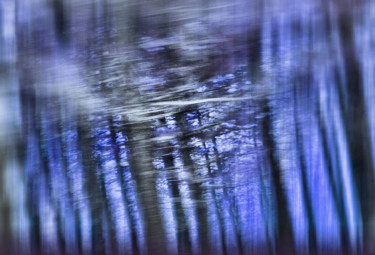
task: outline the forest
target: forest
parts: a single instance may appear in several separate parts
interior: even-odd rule
[[[144,255],[294,255],[375,254],[375,100],[375,2],[371,0],[152,0],[0,0],[0,254],[55,255],[103,254]]]

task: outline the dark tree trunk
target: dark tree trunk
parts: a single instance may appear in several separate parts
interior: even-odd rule
[[[302,192],[303,201],[306,212],[308,228],[308,238],[309,250],[310,254],[316,254],[317,250],[316,227],[312,202],[312,198],[309,187],[308,181],[308,177],[307,168],[305,160],[306,160],[303,143],[303,138],[301,126],[298,117],[298,112],[299,106],[297,101],[299,97],[297,89],[297,85],[295,85],[294,90],[294,106],[293,104],[294,114],[295,137],[296,145],[297,159],[299,166],[300,172],[301,172]]]
[[[200,250],[201,254],[210,254],[211,250],[209,238],[209,232],[208,213],[206,201],[204,194],[204,191],[199,180],[192,180],[190,187],[192,198],[196,203],[196,214],[198,221],[198,231]],[[191,157],[192,151],[192,147],[188,143],[188,141],[184,134],[187,134],[187,129],[185,121],[185,112],[178,112],[175,116],[178,128],[183,133],[179,140],[180,147],[180,151],[182,158],[183,164],[186,170],[191,173],[194,178],[199,178],[199,177],[194,169],[194,163]]]
[[[223,189],[224,199],[228,201],[229,205],[229,213],[231,221],[234,227],[235,231],[236,244],[238,249],[238,253],[241,255],[244,254],[244,245],[242,239],[241,228],[238,217],[238,212],[237,207],[235,203],[234,198],[231,197],[226,186],[225,179],[223,175],[223,167],[221,161],[220,155],[218,150],[217,147],[216,137],[214,136],[212,140],[214,146],[213,148],[215,157],[215,161],[218,169],[218,171],[221,176],[223,183]]]
[[[336,182],[335,177],[334,160],[338,160],[330,154],[330,147],[328,137],[326,124],[321,115],[320,108],[318,103],[316,114],[316,117],[318,121],[319,133],[321,137],[322,148],[324,159],[325,159],[328,182],[332,192],[332,197],[334,205],[338,218],[339,225],[338,225],[341,242],[343,250],[347,250],[347,246],[349,243],[349,232],[348,225],[347,216],[344,203],[344,198],[343,196],[344,192],[342,186],[341,178]],[[337,151],[337,147],[338,146],[334,145],[334,150]]]
[[[274,132],[272,120],[272,112],[269,104],[269,100],[266,98],[260,103],[262,108],[261,112],[265,115],[264,116],[261,121],[260,126],[262,130],[263,143],[265,151],[265,157],[268,162],[271,173],[272,183],[273,181],[274,194],[276,199],[277,209],[276,220],[277,218],[276,241],[276,249],[281,255],[294,254],[294,239],[291,218],[289,211],[286,191],[284,187],[281,167],[278,159],[277,158],[276,145],[274,139]]]
[[[176,221],[177,242],[178,248],[178,254],[191,254],[192,252],[187,220],[182,203],[181,193],[179,187],[179,180],[175,167],[173,154],[173,148],[171,143],[168,143],[163,150],[163,160],[166,171],[171,172],[168,174],[169,178],[169,188],[172,196],[172,200]]]
[[[343,94],[347,97],[347,104],[343,103],[341,106],[343,110],[346,129],[346,134],[349,144],[349,148],[351,159],[351,164],[354,180],[358,193],[362,219],[363,235],[364,253],[371,253],[375,252],[375,247],[372,242],[374,224],[372,223],[375,210],[374,202],[375,194],[374,164],[372,156],[372,148],[370,136],[370,131],[366,101],[362,77],[361,68],[356,51],[355,41],[353,28],[355,15],[352,8],[351,1],[347,1],[341,6],[342,10],[338,18],[338,24],[343,53],[344,61],[345,79],[346,83],[341,86],[344,90]]]
[[[161,213],[156,182],[157,178],[154,172],[154,167],[152,162],[153,158],[151,151],[150,137],[151,137],[150,123],[144,123],[139,122],[125,125],[125,131],[128,138],[129,158],[130,168],[136,182],[139,200],[142,211],[144,222],[147,249],[150,254],[167,254],[167,244],[164,224]]]

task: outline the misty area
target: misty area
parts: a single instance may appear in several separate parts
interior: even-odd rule
[[[101,254],[146,255],[294,255],[375,254],[375,2],[371,0],[119,0],[0,0],[0,254],[55,255]]]

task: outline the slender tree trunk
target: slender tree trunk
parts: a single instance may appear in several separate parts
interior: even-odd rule
[[[223,202],[226,197],[219,200],[218,197],[217,192],[212,188],[208,188],[214,201],[216,214],[219,221],[219,226],[221,239],[221,243],[223,255],[226,255],[228,251],[227,243],[227,239],[224,212],[224,207]],[[205,141],[202,141],[203,145],[205,161],[206,161],[206,167],[208,171],[209,177],[209,178],[213,178],[212,170],[210,165],[208,152],[207,151],[208,149]],[[223,193],[226,193],[226,187],[223,187]],[[231,211],[231,208],[228,209]],[[200,126],[201,124],[199,120]]]
[[[341,11],[338,18],[338,25],[343,52],[346,84],[338,88],[343,88],[343,94],[348,98],[346,105],[344,101],[341,105],[343,110],[346,130],[346,135],[349,142],[349,148],[351,159],[351,164],[355,185],[358,192],[359,201],[362,219],[364,253],[371,253],[375,252],[375,247],[371,237],[374,237],[374,227],[373,218],[375,215],[375,208],[374,204],[375,198],[375,189],[374,166],[372,155],[372,148],[370,136],[370,130],[362,77],[359,60],[356,51],[355,43],[354,24],[355,13],[352,8],[352,1],[344,1],[343,5],[340,5]]]
[[[64,122],[60,121],[57,126],[59,139],[59,142],[61,153],[63,169],[63,173],[66,184],[69,202],[69,205],[72,209],[75,216],[74,216],[76,247],[74,247],[74,251],[68,249],[68,253],[76,254],[82,252],[82,248],[81,231],[80,222],[79,218],[80,212],[79,206],[74,203],[75,200],[73,190],[73,186],[71,178],[69,175],[68,151],[68,147],[64,129]]]
[[[315,114],[318,121],[319,133],[321,137],[323,155],[325,160],[328,179],[328,182],[331,189],[334,206],[338,217],[339,226],[338,224],[340,238],[343,250],[347,250],[347,246],[349,243],[349,232],[346,212],[344,204],[344,198],[343,196],[344,192],[342,188],[342,183],[341,178],[336,181],[335,178],[334,159],[330,153],[330,147],[327,133],[327,129],[325,121],[322,118],[320,110],[319,103],[317,103],[317,110]],[[336,145],[334,150],[337,151]]]
[[[159,200],[156,185],[156,176],[154,172],[154,167],[152,162],[153,158],[151,151],[150,136],[151,136],[150,123],[135,122],[124,126],[128,138],[129,158],[130,168],[137,184],[138,196],[143,215],[147,249],[149,254],[167,254],[167,244],[164,224],[161,213]]]
[[[117,178],[121,188],[121,192],[125,209],[129,220],[130,231],[132,247],[133,254],[139,254],[140,250],[139,249],[139,242],[137,237],[136,228],[136,223],[132,216],[132,213],[130,209],[130,203],[126,185],[123,180],[124,169],[121,165],[121,159],[120,155],[121,153],[121,149],[117,141],[116,137],[116,133],[117,133],[115,128],[114,123],[112,116],[108,116],[108,121],[110,130],[111,142],[116,163]]]
[[[101,167],[102,169],[100,172],[99,180],[100,184],[100,188],[103,194],[104,210],[104,216],[106,217],[106,221],[108,225],[109,237],[108,235],[110,247],[106,248],[110,253],[111,254],[118,254],[117,244],[116,239],[116,232],[115,227],[116,223],[115,220],[110,204],[110,200],[108,196],[108,193],[105,182],[105,177],[103,171],[103,167]]]
[[[3,254],[11,254],[13,248],[12,241],[10,233],[12,233],[11,226],[11,209],[10,202],[5,195],[7,191],[1,188],[0,207],[0,252]],[[0,148],[0,179],[1,187],[6,187],[6,177],[8,169],[6,164],[9,156],[7,152],[6,152],[8,148]]]
[[[208,211],[205,197],[204,196],[204,191],[199,181],[193,180],[191,184],[189,185],[192,196],[192,198],[196,203],[196,213],[198,221],[198,234],[199,238],[200,250],[201,254],[210,254],[211,250],[209,238],[208,233],[209,235]],[[188,143],[187,138],[183,135],[187,133],[187,128],[184,120],[185,116],[184,112],[180,112],[175,115],[177,124],[182,133],[182,136],[179,141],[181,148],[180,150],[184,167],[189,172],[195,177],[197,177],[197,174],[194,169],[194,163],[191,157],[192,152],[192,148]]]
[[[93,142],[91,136],[90,127],[87,122],[89,121],[82,116],[81,117],[78,123],[78,128],[77,132],[78,136],[78,144],[80,147],[82,163],[84,174],[84,186],[87,193],[89,203],[91,222],[91,245],[93,254],[105,254],[105,250],[104,233],[102,227],[103,215],[102,213],[103,207],[102,203],[104,199],[100,189],[100,184],[98,180],[96,168],[92,152],[93,152]]]
[[[267,250],[266,254],[274,254],[274,246],[272,240],[272,234],[270,230],[272,223],[270,219],[271,218],[270,214],[272,210],[270,199],[267,193],[267,189],[265,185],[264,174],[265,176],[264,169],[265,171],[264,166],[263,167],[260,159],[262,158],[260,151],[259,153],[260,148],[257,146],[258,140],[256,130],[254,127],[252,134],[254,146],[256,153],[256,159],[257,165],[261,166],[261,171],[259,172],[260,190],[261,193],[260,196],[262,211],[263,220],[265,221],[266,241]]]
[[[0,119],[0,253],[3,254],[25,253],[30,252],[21,246],[26,246],[26,238],[21,238],[21,227],[18,223],[18,214],[23,206],[18,196],[27,197],[26,191],[27,187],[22,159],[22,133],[21,123],[18,119],[18,114],[22,115],[18,110],[19,95],[20,91],[18,86],[16,74],[17,52],[14,46],[16,43],[16,31],[17,27],[15,14],[16,8],[14,1],[8,0],[3,0],[0,4],[0,37],[0,106],[1,110]],[[14,191],[10,190],[12,188],[19,190],[15,194],[20,194],[16,197],[14,196]]]
[[[245,253],[244,252],[244,243],[243,245],[241,230],[240,221],[237,216],[238,216],[238,211],[235,209],[237,208],[235,202],[230,197],[228,190],[225,183],[223,183],[223,187],[224,199],[228,201],[230,206],[229,210],[230,218],[235,230],[236,243],[238,248],[238,252],[240,255]],[[216,164],[218,168],[219,173],[224,182],[223,169],[219,152],[217,148],[217,146],[216,137],[214,136],[212,140],[214,147],[213,147],[215,158]]]
[[[29,142],[32,143],[32,141],[36,140],[38,135],[35,130],[35,109],[36,99],[34,91],[31,87],[32,82],[30,75],[32,72],[26,66],[26,61],[23,59],[21,67],[22,72],[19,75],[20,90],[22,106],[22,116],[25,124],[23,127],[23,132],[25,141],[25,155],[31,155],[30,150],[35,150],[34,144],[29,145]],[[30,229],[29,229],[31,248],[31,252],[39,254],[41,251],[41,235],[39,215],[36,201],[37,199],[34,193],[35,187],[34,180],[29,177],[27,181],[26,188],[30,191],[27,195],[27,208],[30,218]]]
[[[265,148],[265,157],[268,162],[271,172],[271,176],[273,184],[277,207],[277,227],[276,238],[277,252],[282,255],[294,254],[294,240],[291,217],[289,211],[286,191],[284,187],[281,167],[276,155],[276,145],[273,136],[275,135],[274,132],[272,120],[272,112],[267,97],[261,101],[262,110],[261,112],[265,114],[260,124],[262,130],[263,144]]]
[[[223,198],[220,202],[217,196],[215,189],[209,188],[212,198],[214,201],[216,214],[218,218],[219,222],[219,226],[221,239],[221,243],[223,255],[226,255],[228,251],[227,250],[227,240],[226,233],[225,220],[223,210]],[[204,151],[204,155],[209,178],[213,178],[213,175],[210,163],[209,155],[208,154],[208,149],[203,137],[202,142],[202,143]],[[202,126],[201,114],[200,114],[199,110],[196,110],[199,125]],[[227,187],[223,187],[223,193],[225,192],[226,188]],[[222,175],[221,169],[219,171]]]
[[[169,188],[172,195],[172,200],[176,221],[177,242],[178,248],[178,254],[191,254],[192,252],[189,232],[187,220],[182,203],[182,199],[181,194],[179,187],[179,178],[176,172],[175,167],[173,154],[173,148],[171,143],[168,143],[166,147],[163,150],[163,160],[165,168],[169,173]]]
[[[58,243],[58,247],[53,247],[53,249],[61,250],[65,253],[65,238],[63,234],[64,233],[61,214],[61,210],[59,201],[60,197],[55,197],[58,193],[53,181],[55,170],[51,165],[54,166],[55,162],[50,161],[58,160],[57,155],[53,151],[57,148],[54,148],[55,144],[54,139],[48,136],[53,136],[52,126],[53,124],[48,121],[50,112],[49,112],[44,108],[48,105],[48,101],[44,99],[39,97],[39,103],[36,104],[35,114],[36,121],[35,119],[36,126],[34,127],[37,134],[38,146],[39,153],[42,167],[43,171],[44,180],[47,186],[48,193],[49,203],[52,207],[56,216],[56,228]],[[45,121],[47,124],[43,125]],[[41,105],[43,101],[44,105]],[[52,114],[56,112],[52,112]]]
[[[305,160],[306,160],[303,143],[303,137],[300,123],[298,117],[298,112],[299,106],[297,101],[298,99],[297,87],[295,85],[294,90],[294,123],[295,129],[296,151],[298,159],[299,167],[301,174],[302,188],[302,192],[304,207],[306,211],[308,228],[308,238],[309,250],[310,254],[316,254],[317,250],[316,229],[315,219],[313,213],[312,198],[309,187],[308,183],[308,179],[307,168]]]

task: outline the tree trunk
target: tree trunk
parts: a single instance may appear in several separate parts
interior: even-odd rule
[[[347,97],[347,105],[343,101],[341,105],[343,111],[346,128],[346,135],[349,142],[349,148],[351,159],[351,166],[353,173],[354,180],[358,193],[362,219],[364,253],[371,253],[375,252],[375,248],[371,236],[374,237],[374,227],[373,220],[375,209],[374,203],[375,199],[375,191],[374,164],[372,156],[372,148],[370,136],[370,130],[363,83],[359,60],[356,51],[353,27],[355,14],[352,11],[351,2],[347,0],[341,8],[343,9],[339,15],[338,22],[340,36],[343,52],[346,83],[339,87],[345,90],[341,93]]]
[[[121,148],[117,142],[116,135],[116,130],[114,124],[113,117],[109,115],[108,120],[110,130],[111,142],[115,159],[116,165],[117,178],[121,188],[121,192],[125,209],[129,220],[128,221],[130,228],[130,233],[132,246],[132,250],[133,254],[139,254],[140,250],[139,249],[139,242],[137,236],[137,232],[136,223],[132,216],[132,213],[130,209],[130,203],[127,189],[126,184],[123,180],[124,169],[121,165],[121,158],[120,156],[121,152]]]
[[[195,180],[193,179],[191,184],[189,185],[191,193],[192,198],[196,204],[196,212],[198,223],[198,231],[200,250],[201,254],[210,254],[211,250],[209,238],[209,232],[208,211],[205,197],[204,196],[204,191],[199,180]],[[180,151],[182,158],[183,164],[185,168],[195,178],[198,177],[194,169],[194,163],[191,157],[192,147],[188,143],[187,138],[183,135],[187,133],[187,129],[184,118],[185,112],[180,112],[175,115],[178,128],[182,131],[182,136],[179,140],[180,146]]]
[[[182,199],[181,194],[179,187],[179,178],[176,172],[175,165],[174,166],[173,148],[171,143],[167,143],[169,144],[163,149],[163,160],[166,171],[168,171],[171,173],[167,175],[170,176],[169,181],[169,188],[172,195],[172,200],[176,221],[177,242],[178,248],[178,254],[192,254],[188,225],[187,220],[182,203]]]
[[[267,162],[269,162],[269,166],[274,189],[274,194],[276,198],[277,210],[277,214],[276,245],[277,245],[276,249],[280,255],[294,254],[294,239],[291,218],[288,206],[287,196],[282,179],[283,179],[281,167],[276,155],[276,145],[273,136],[275,135],[274,132],[272,120],[272,112],[269,104],[269,100],[266,98],[261,101],[262,111],[265,115],[261,121],[260,126],[262,130],[263,143],[265,151],[265,157]]]
[[[129,158],[130,168],[136,182],[139,201],[143,216],[147,249],[149,254],[167,254],[167,244],[164,223],[162,218],[156,184],[156,174],[154,173],[153,158],[151,150],[150,135],[151,137],[150,123],[135,122],[130,124],[125,125],[125,131],[128,138]]]
[[[299,97],[297,92],[297,88],[295,85],[294,90],[294,103],[293,107],[294,111],[294,117],[295,135],[297,159],[301,175],[302,188],[302,192],[304,207],[306,211],[308,230],[308,240],[309,250],[310,254],[316,254],[317,250],[316,229],[315,222],[314,213],[312,205],[312,195],[311,197],[308,181],[308,177],[306,164],[305,159],[306,161],[305,154],[303,144],[303,137],[300,123],[298,117],[298,110],[299,106],[297,101]]]
[[[104,233],[102,228],[102,224],[103,220],[102,217],[103,205],[102,203],[104,198],[102,192],[101,194],[100,185],[96,170],[96,165],[92,154],[93,148],[93,142],[91,136],[90,124],[88,126],[88,121],[82,115],[78,123],[78,128],[77,132],[78,140],[78,144],[80,147],[82,163],[84,175],[84,186],[87,193],[89,204],[91,220],[91,242],[92,254],[105,254],[105,250]]]

